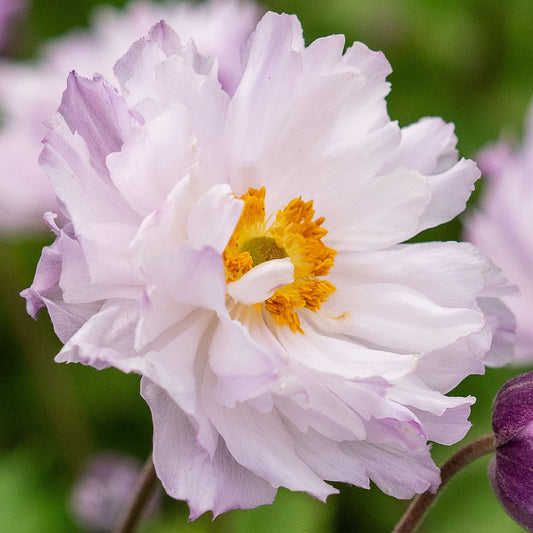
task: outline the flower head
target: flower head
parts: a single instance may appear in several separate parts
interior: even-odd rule
[[[42,215],[45,210],[57,210],[55,196],[48,180],[38,165],[40,142],[44,134],[42,122],[56,111],[69,72],[74,69],[80,74],[91,77],[96,72],[110,81],[114,81],[113,66],[116,61],[140,35],[146,34],[153,24],[164,18],[178,31],[184,43],[192,39],[200,53],[216,56],[219,64],[218,75],[225,90],[231,93],[241,77],[240,48],[254,28],[259,16],[257,4],[235,0],[210,0],[203,3],[179,2],[133,2],[122,11],[110,7],[100,8],[94,15],[91,29],[85,32],[74,32],[48,43],[42,50],[41,58],[35,63],[8,61],[0,62],[0,108],[2,116],[0,131],[0,232],[17,232],[43,229]],[[5,4],[13,5],[20,0]]]
[[[494,260],[504,271],[511,281],[517,284],[522,297],[505,300],[517,318],[516,345],[516,363],[527,363],[533,361],[533,329],[530,324],[533,307],[533,286],[530,273],[533,266],[533,247],[529,229],[533,221],[533,109],[528,120],[523,146],[517,150],[510,142],[504,140],[484,150],[479,157],[480,166],[486,177],[480,207],[466,222],[466,237]]]
[[[508,514],[518,523],[529,531],[533,531],[533,465],[533,372],[529,372],[509,380],[498,393],[494,401],[492,422],[496,443],[496,454],[489,464],[489,478],[493,489],[499,501]]]
[[[385,103],[390,67],[384,56],[357,42],[344,53],[344,37],[330,35],[305,47],[300,24],[295,16],[266,14],[243,49],[244,73],[232,97],[220,88],[215,62],[183,43],[167,24],[159,23],[115,64],[120,92],[98,76],[91,81],[71,73],[58,115],[51,120],[40,162],[51,179],[67,223],[60,228],[51,213],[46,216],[57,240],[43,252],[33,285],[24,292],[31,315],[46,305],[64,347],[55,360],[80,362],[99,368],[111,366],[142,374],[141,393],[150,406],[154,422],[154,464],[168,494],[188,501],[193,518],[211,509],[215,515],[232,508],[249,508],[273,501],[278,486],[305,491],[323,500],[337,490],[323,480],[342,481],[368,488],[371,480],[394,497],[407,498],[439,485],[439,471],[431,459],[429,441],[451,444],[465,436],[472,399],[444,395],[468,374],[483,372],[485,359],[502,363],[510,356],[508,343],[498,341],[501,322],[511,325],[512,319],[497,297],[512,291],[494,266],[471,245],[458,243],[400,244],[423,229],[447,221],[463,209],[479,173],[473,161],[457,160],[453,127],[438,119],[425,119],[402,130],[388,116]]]

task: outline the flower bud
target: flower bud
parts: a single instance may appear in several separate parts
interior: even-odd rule
[[[493,407],[493,418],[492,422],[496,444],[496,456],[489,462],[488,474],[494,492],[500,503],[505,510],[516,522],[529,531],[533,531],[533,372],[528,372],[512,379],[505,384],[496,396]]]
[[[70,500],[70,507],[72,518],[81,529],[88,531],[109,531],[114,528],[122,517],[133,495],[141,470],[141,465],[135,460],[127,456],[111,453],[101,453],[91,458],[85,466],[73,488]],[[156,491],[148,506],[146,516],[154,516],[159,509],[161,493]]]

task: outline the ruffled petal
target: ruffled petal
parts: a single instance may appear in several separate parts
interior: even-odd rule
[[[364,465],[354,456],[345,452],[341,443],[330,440],[312,429],[303,433],[294,428],[290,431],[295,441],[296,449],[299,456],[319,476],[327,480],[349,483],[363,488],[370,489],[370,482]]]
[[[225,281],[223,269],[222,257],[212,247],[205,247],[199,250],[192,247],[189,243],[185,242],[178,248],[161,255],[147,266],[146,273],[149,279],[153,280],[158,286],[167,290],[168,295],[180,304],[211,309],[226,314],[225,307]]]
[[[218,441],[218,435],[215,429],[206,416],[199,397],[199,387],[207,360],[207,353],[208,339],[212,336],[214,327],[213,314],[209,312],[201,312],[197,311],[188,316],[146,348],[144,360],[146,364],[143,374],[155,386],[161,387],[180,410],[186,414],[196,429],[196,440],[212,458],[215,453]]]
[[[87,261],[87,266],[91,282],[97,284],[104,284],[109,288],[108,297],[124,296],[136,291],[136,286],[139,282],[138,273],[131,261],[130,243],[134,236],[139,222],[138,215],[131,210],[122,197],[105,176],[100,176],[91,164],[89,151],[84,140],[76,134],[72,134],[61,117],[57,116],[54,120],[49,122],[51,129],[44,142],[44,148],[40,158],[41,164],[51,178],[54,189],[62,205],[68,205],[68,217],[72,221],[76,235]]]
[[[474,309],[449,307],[437,305],[419,292],[406,286],[383,283],[369,284],[338,289],[323,306],[323,310],[330,315],[339,316],[346,312],[350,314],[351,319],[344,324],[344,333],[363,339],[375,345],[408,352],[423,353],[445,347],[461,338],[481,331],[486,323],[482,313]]]
[[[99,310],[102,304],[98,299],[91,299],[79,303],[65,302],[61,282],[64,277],[69,275],[78,288],[88,280],[83,261],[79,259],[81,254],[79,243],[64,230],[59,229],[55,222],[56,215],[48,212],[45,220],[56,235],[56,241],[51,245],[43,249],[31,287],[21,292],[21,296],[25,298],[27,311],[35,319],[39,310],[46,306],[52,320],[54,330],[60,340],[64,343],[93,315]],[[73,262],[73,267],[70,272],[67,265]]]
[[[327,217],[329,234],[327,240],[328,244],[338,251],[363,251],[383,248],[410,238],[418,233],[419,220],[426,209],[431,197],[430,189],[427,180],[421,175],[408,169],[400,168],[382,176],[378,176],[359,184],[356,193],[343,200],[339,200]]]
[[[271,350],[267,347],[262,346],[252,338],[247,329],[239,322],[225,319],[221,319],[212,338],[209,350],[209,365],[216,376],[216,386],[214,390],[217,401],[222,405],[234,408],[236,402],[243,402],[259,396],[272,390],[278,382],[284,361],[277,352]]]
[[[73,133],[78,133],[85,141],[90,157],[91,164],[99,175],[103,177],[108,175],[106,164],[106,158],[109,154],[120,150],[125,137],[135,122],[125,105],[121,96],[106,82],[102,79],[97,78],[90,80],[83,78],[72,72],[69,76],[65,93],[58,111],[63,117]]]
[[[287,352],[291,354],[291,358],[305,367],[318,371],[332,374],[349,379],[361,379],[378,376],[388,379],[393,379],[406,374],[412,370],[416,364],[416,356],[407,353],[407,355],[373,349],[351,340],[320,333],[304,324],[305,335],[296,335],[286,327],[281,327],[277,332],[277,337]],[[315,318],[311,315],[304,315],[310,319]]]
[[[298,456],[295,450],[294,441],[280,417],[275,411],[268,413],[261,413],[245,403],[237,403],[234,408],[224,407],[216,402],[212,391],[216,384],[213,375],[207,372],[202,390],[202,400],[209,418],[219,432],[232,456],[241,464],[263,478],[274,487],[284,486],[292,490],[305,491],[324,501],[329,494],[338,492],[319,478]]]
[[[484,328],[478,333],[461,338],[448,346],[431,352],[420,359],[417,368],[416,374],[423,379],[426,384],[435,390],[446,393],[450,391],[469,375],[484,374],[485,368],[482,359],[490,349],[492,333],[487,323]]]
[[[290,258],[270,260],[260,264],[252,269],[237,280],[230,283],[227,287],[228,294],[236,301],[247,305],[251,304],[262,303],[273,295],[276,290],[294,281],[294,266]]]
[[[462,159],[449,169],[439,174],[433,175],[428,179],[431,189],[431,200],[424,214],[420,220],[418,231],[437,226],[452,219],[462,212],[463,212],[466,206],[466,202],[474,189],[474,184],[479,178],[481,174],[475,162],[468,159]]]
[[[299,378],[298,389],[294,388],[291,394],[285,389],[280,390],[275,399],[275,404],[281,414],[295,426],[303,434],[308,434],[310,428],[332,440],[337,441],[350,440],[354,438],[361,439],[366,438],[366,429],[361,417],[356,410],[341,399],[335,392],[330,390],[325,383],[322,383],[320,374],[306,369],[301,365],[291,364],[291,371]],[[361,388],[369,385],[361,384]],[[360,385],[353,384],[355,388]]]
[[[385,283],[400,284],[416,290],[425,295],[434,302],[444,306],[469,306],[489,284],[489,277],[495,266],[474,247],[467,243],[445,242],[428,242],[396,246],[385,249],[360,253],[340,253],[335,259],[335,267],[330,276],[332,282],[335,286],[339,277],[339,285],[348,283],[352,280],[356,280],[358,284],[375,283]]]
[[[207,246],[211,247],[220,254],[224,251],[238,221],[244,204],[242,200],[237,199],[227,184],[213,187],[202,196],[198,200],[192,209],[187,223],[188,233],[188,239],[192,246],[198,249]]]
[[[124,372],[133,372],[142,373],[145,367],[145,359],[134,350],[133,340],[138,317],[138,305],[135,301],[121,300],[107,300],[98,312],[90,317],[66,343],[55,359],[56,362],[79,362],[100,369],[113,366]]]
[[[382,169],[385,173],[398,166],[405,166],[426,175],[437,174],[447,170],[457,162],[458,154],[456,147],[457,139],[454,133],[454,125],[446,122],[437,117],[426,117],[413,124],[401,129],[401,143],[388,157]]]
[[[141,127],[134,129],[126,139],[121,151],[109,155],[106,161],[113,183],[132,208],[143,217],[161,206],[176,183],[187,176],[196,158],[193,148],[195,140],[190,128],[188,114],[182,106],[171,106]],[[145,176],[151,176],[148,181]]]
[[[516,337],[516,321],[515,317],[508,307],[498,298],[481,297],[478,301],[479,306],[485,315],[492,334],[492,339],[490,349],[483,358],[482,360],[485,365],[491,367],[500,367],[512,361],[514,353],[514,345]]]
[[[341,448],[347,454],[353,457],[363,465],[369,478],[373,480],[380,489],[385,493],[396,498],[407,499],[426,491],[435,492],[440,484],[440,472],[431,459],[430,448],[426,447],[423,451],[412,452],[397,444],[373,444],[363,441],[343,442]]]
[[[273,502],[277,490],[265,480],[239,464],[229,452],[223,440],[219,438],[214,456],[210,456],[196,441],[194,426],[184,413],[174,404],[165,391],[144,377],[141,383],[141,394],[150,406],[154,424],[154,444],[153,459],[157,474],[168,494],[175,498],[185,500],[189,503],[191,521],[209,510],[216,516],[231,509],[246,509]],[[181,453],[174,453],[177,447]]]
[[[426,211],[420,220],[418,231],[444,223],[456,216],[465,209],[466,202],[474,189],[474,183],[480,177],[480,173],[474,161],[462,159],[457,163],[456,137],[453,132],[454,128],[453,124],[448,124],[439,118],[424,118],[416,123],[402,129],[401,143],[388,157],[383,169],[388,170],[400,165],[417,171],[428,177],[428,182],[431,188],[431,200]]]

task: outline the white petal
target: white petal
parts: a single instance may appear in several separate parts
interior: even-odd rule
[[[245,403],[237,403],[234,408],[224,407],[217,403],[212,392],[215,385],[214,376],[207,374],[202,391],[202,397],[207,414],[225,441],[228,449],[232,455],[239,463],[265,479],[274,487],[284,486],[291,490],[305,491],[324,501],[328,495],[337,491],[315,474],[298,456],[294,448],[294,441],[277,412],[260,413]]]
[[[166,286],[162,283],[158,286],[151,284],[147,287],[140,309],[140,318],[136,330],[135,346],[136,350],[141,351],[150,343],[170,328],[178,323],[194,311],[196,307],[190,304],[182,304],[178,302],[169,293]]]
[[[74,71],[68,77],[67,86],[58,111],[63,117],[73,133],[77,133],[85,140],[90,156],[91,164],[102,178],[107,177],[108,173],[105,163],[106,158],[109,154],[120,150],[124,139],[132,127],[137,123],[127,108],[124,100],[111,85],[101,78],[90,80],[78,76]]]
[[[341,197],[337,205],[327,215],[325,225],[328,230],[327,243],[337,251],[350,250],[366,250],[377,249],[401,242],[415,235],[418,231],[419,220],[431,198],[430,188],[426,178],[416,172],[401,168],[388,174],[368,180],[359,186],[356,195],[350,195],[346,198]]]
[[[144,377],[141,382],[141,393],[151,408],[154,425],[154,444],[153,459],[157,474],[165,489],[172,497],[188,501],[191,512],[190,519],[194,519],[211,509],[215,516],[231,509],[245,509],[272,503],[276,490],[266,481],[237,463],[227,449],[222,439],[218,440],[213,458],[198,444],[194,425],[163,390]]]
[[[379,487],[382,491],[396,498],[407,499],[412,498],[415,494],[422,493],[428,490],[435,492],[440,482],[439,468],[432,461],[428,446],[422,451],[410,451],[404,447],[394,444],[371,444],[360,440],[360,442],[343,442],[341,448],[344,452],[354,457],[364,465],[367,474]]]
[[[389,419],[404,422],[409,422],[413,420],[413,415],[410,409],[396,402],[390,400],[386,397],[387,391],[391,386],[390,382],[377,378],[371,378],[364,380],[344,380],[334,379],[328,376],[321,376],[324,385],[336,395],[362,418],[366,421],[373,419]]]
[[[453,343],[460,338],[481,331],[485,324],[483,313],[472,309],[445,307],[436,304],[417,291],[405,286],[383,283],[375,283],[353,287],[336,288],[338,289],[323,306],[323,311],[336,316],[348,311],[352,317],[345,330],[345,334],[349,334],[380,346],[402,351],[423,353],[438,349]]]
[[[247,329],[239,322],[221,318],[213,336],[209,350],[209,365],[217,377],[216,398],[223,406],[234,407],[236,401],[243,402],[259,396],[271,390],[276,384],[279,378],[279,368],[283,362],[282,358],[275,352],[271,351],[269,346],[258,344],[257,339],[252,338]]]
[[[178,247],[188,238],[187,231],[188,218],[193,207],[204,192],[204,187],[194,177],[186,176],[176,184],[162,205],[143,220],[131,245],[136,263],[143,265],[158,256]]]
[[[172,250],[158,257],[146,266],[146,273],[152,282],[157,284],[161,288],[168,291],[169,295],[178,303],[211,309],[226,314],[225,301],[225,282],[221,255],[212,248],[206,247],[199,250],[195,249],[186,241],[178,249]]]
[[[500,299],[492,297],[483,297],[478,299],[479,306],[487,318],[487,322],[492,332],[492,339],[490,349],[483,358],[483,363],[490,367],[498,367],[509,363],[513,357],[513,351],[516,335],[516,319],[511,311]]]
[[[350,340],[318,333],[308,324],[304,322],[303,327],[305,334],[295,333],[286,326],[277,327],[276,331],[278,338],[291,357],[305,367],[322,372],[330,373],[348,379],[362,379],[370,377],[379,376],[389,379],[393,379],[412,371],[416,363],[416,357],[412,355],[402,355],[392,352],[381,351],[369,348]],[[321,310],[316,315],[322,314]]]
[[[160,101],[164,104],[178,103],[184,105],[188,111],[192,130],[196,136],[197,142],[198,156],[206,170],[206,175],[211,184],[225,183],[227,174],[225,169],[226,157],[223,151],[224,144],[221,140],[229,99],[228,95],[221,88],[216,78],[216,71],[207,76],[196,73],[184,59],[178,56],[173,56],[168,58],[157,67],[155,81]]]
[[[463,158],[452,167],[442,173],[428,177],[428,181],[431,188],[431,200],[423,216],[421,217],[418,231],[437,226],[452,219],[462,212],[463,212],[466,206],[466,202],[474,189],[474,185],[480,176],[480,172],[475,162]]]
[[[456,443],[463,439],[472,425],[468,420],[471,411],[470,407],[473,400],[465,399],[463,404],[447,409],[443,414],[437,415],[421,410],[413,409],[427,433],[428,440],[446,445],[451,445]]]
[[[292,98],[293,89],[302,70],[302,60],[297,51],[301,51],[304,46],[300,23],[295,16],[281,15],[267,13],[258,25],[256,30],[250,39],[246,66],[243,76],[232,100],[228,118],[227,133],[237,159],[244,162],[253,161],[264,148],[271,136],[273,120],[279,122],[280,107]],[[235,190],[239,194],[246,190]],[[252,182],[245,186],[253,186]]]
[[[98,175],[92,166],[87,146],[81,137],[71,133],[63,119],[58,115],[50,124],[52,128],[44,142],[45,146],[40,157],[41,164],[51,179],[56,193],[62,204],[68,205],[68,215],[75,228],[76,234],[86,256],[88,268],[92,282],[105,284],[116,291],[109,296],[124,295],[118,291],[128,291],[132,286],[139,283],[138,274],[132,263],[129,246],[140,220],[139,216],[133,211],[105,176]]]
[[[162,339],[147,348],[145,358],[147,362],[146,375],[154,382],[165,390],[179,407],[189,414],[195,414],[197,400],[196,396],[195,367],[196,358],[200,367],[207,361],[206,353],[198,354],[202,351],[201,340],[208,332],[209,325],[213,318],[213,314],[205,312],[196,312],[177,324],[168,337],[171,342],[164,342],[168,339]]]
[[[292,364],[290,369],[301,381],[302,394],[296,394],[283,391],[276,395],[275,404],[282,414],[303,433],[307,434],[310,427],[320,434],[337,441],[356,439],[364,439],[366,435],[365,428],[361,418],[355,410],[344,402],[321,381],[322,376],[318,373],[308,371],[300,365]]]
[[[436,303],[446,306],[468,306],[480,294],[486,283],[492,268],[490,261],[469,243],[445,242],[427,242],[398,245],[387,249],[357,253],[339,253],[335,258],[335,266],[328,279],[336,286],[352,284],[355,279],[357,284],[376,283],[390,283],[408,286],[420,292]]]
[[[318,476],[331,481],[336,481],[348,483],[368,489],[370,488],[370,482],[364,464],[354,456],[343,451],[341,444],[325,437],[312,430],[303,433],[289,426],[292,435],[296,443],[296,449],[298,454],[310,467]]]
[[[222,254],[231,236],[238,221],[244,205],[243,201],[235,198],[228,184],[215,186],[200,198],[191,211],[188,222],[188,232],[189,240],[193,246],[198,249],[206,246],[210,246]]]
[[[441,118],[422,118],[416,123],[402,129],[402,140],[397,149],[391,153],[382,170],[386,171],[401,165],[418,171],[426,176],[431,187],[432,199],[420,221],[419,231],[446,222],[464,210],[468,199],[480,174],[474,161],[463,159],[457,162],[456,138],[453,132],[454,128],[453,124],[447,124]]]
[[[441,349],[433,351],[420,359],[417,369],[417,375],[423,379],[426,384],[435,390],[446,393],[455,387],[467,376],[473,374],[482,374],[486,371],[481,359],[489,350],[491,343],[491,333],[488,323],[480,332],[461,338],[452,344]]]
[[[113,366],[124,372],[132,372],[142,373],[145,367],[145,362],[142,356],[138,355],[133,346],[134,334],[139,315],[138,304],[130,300],[108,300],[98,313],[94,314],[69,340],[55,358],[55,362],[79,362],[99,369]]]
[[[427,175],[439,173],[448,169],[457,162],[457,139],[454,133],[454,125],[446,122],[437,117],[425,117],[415,123],[401,129],[401,143],[389,156],[383,168],[384,173],[398,166],[402,166],[416,170],[421,173]]]
[[[268,261],[262,263],[253,268],[236,281],[227,284],[227,291],[229,295],[237,301],[246,304],[251,304],[263,302],[272,296],[277,289],[294,281],[294,266],[289,257],[281,259],[275,259]]]
[[[189,173],[190,168],[197,158],[193,148],[195,140],[191,131],[187,111],[181,106],[170,106],[157,116],[131,132],[120,151],[110,154],[106,161],[112,181],[131,206],[143,217],[161,206],[175,185]]]

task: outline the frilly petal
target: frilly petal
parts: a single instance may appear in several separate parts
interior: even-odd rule
[[[134,335],[138,317],[138,305],[134,301],[122,300],[107,300],[98,312],[90,317],[66,343],[55,359],[58,362],[79,362],[100,369],[112,366],[117,368],[124,372],[133,372],[142,373],[145,367],[145,362],[142,356],[135,352],[133,344]]]
[[[402,139],[396,150],[391,153],[383,169],[393,168],[399,164],[418,171],[427,177],[431,188],[431,201],[428,205],[426,211],[420,220],[418,231],[444,223],[456,216],[465,209],[466,202],[474,189],[474,183],[480,176],[480,172],[474,161],[462,159],[457,163],[456,137],[453,132],[454,128],[453,124],[448,124],[439,118],[424,118],[416,123],[402,129]]]
[[[209,510],[216,516],[231,509],[246,509],[273,502],[277,490],[266,481],[238,463],[227,449],[223,439],[219,438],[214,455],[211,458],[204,448],[196,441],[194,425],[169,397],[165,391],[144,377],[141,382],[141,394],[150,406],[154,424],[154,441],[153,460],[157,474],[165,489],[172,497],[185,500],[189,503],[191,521]],[[174,453],[177,447],[181,453]]]
[[[369,478],[373,480],[383,492],[399,499],[409,499],[415,495],[426,491],[435,492],[440,484],[440,472],[431,458],[429,445],[422,451],[410,451],[397,444],[373,444],[362,441],[342,442],[342,451],[353,457],[363,465]]]
[[[67,87],[58,111],[62,115],[72,132],[77,133],[85,140],[90,156],[91,163],[100,176],[104,177],[108,174],[105,162],[107,155],[120,150],[125,137],[135,121],[124,104],[122,97],[103,79],[97,78],[90,80],[83,78],[72,72],[67,81]]]
[[[384,283],[373,283],[351,287],[344,287],[333,294],[323,307],[324,311],[333,316],[340,316],[344,313],[349,313],[351,319],[344,324],[343,332],[376,345],[407,352],[422,353],[439,349],[451,344],[461,338],[481,331],[486,323],[482,313],[477,310],[466,307],[446,307],[438,305],[421,293],[406,286]]]
[[[213,374],[206,372],[202,392],[202,399],[207,415],[219,432],[232,456],[241,464],[266,480],[274,487],[284,486],[292,490],[305,491],[324,501],[328,495],[337,492],[334,488],[328,485],[320,478],[299,458],[295,449],[294,441],[280,417],[275,411],[268,413],[261,413],[245,403],[239,403],[231,409],[217,403],[212,391],[216,385]]]

